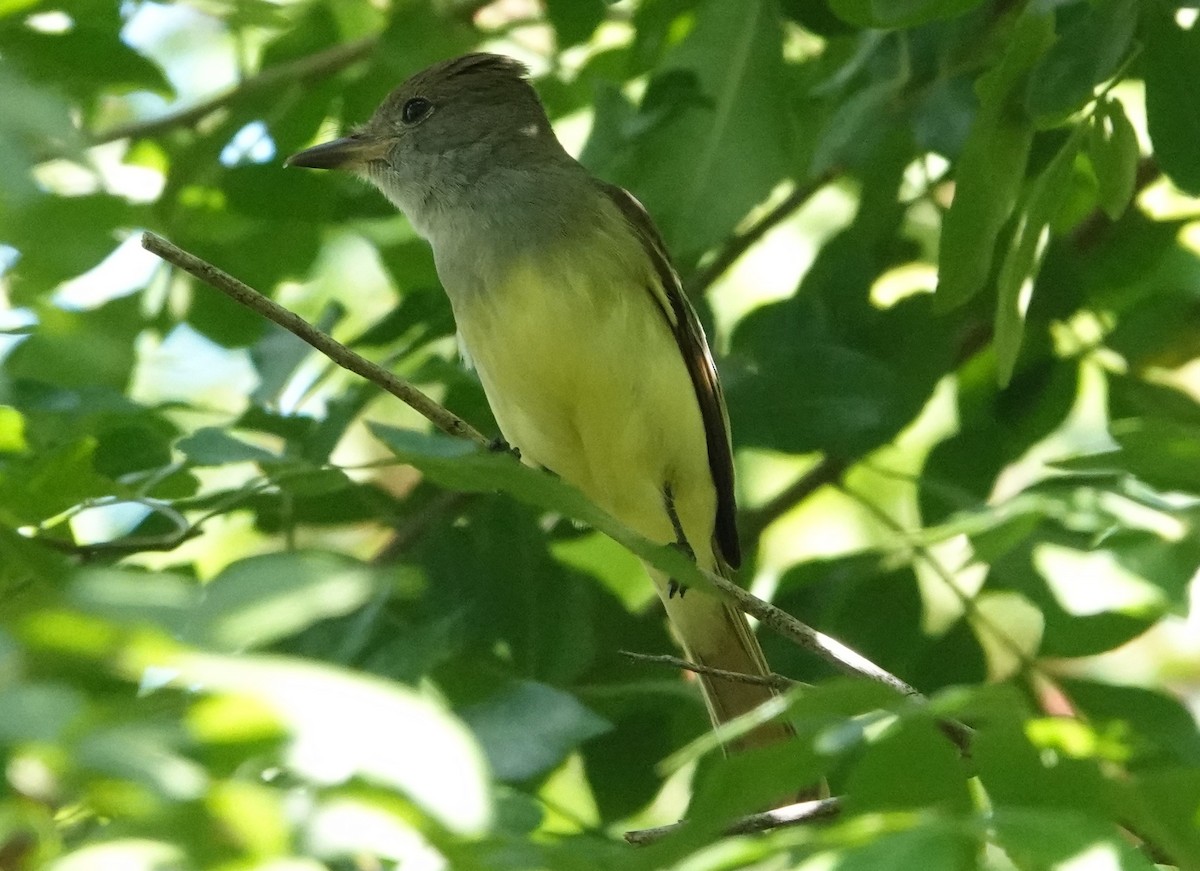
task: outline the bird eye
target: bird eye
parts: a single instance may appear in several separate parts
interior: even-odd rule
[[[428,100],[422,97],[415,97],[410,99],[404,104],[401,115],[402,119],[405,124],[413,124],[425,117],[432,108],[432,103]]]

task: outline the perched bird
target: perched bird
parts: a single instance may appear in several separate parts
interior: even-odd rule
[[[706,338],[649,215],[629,192],[595,178],[561,147],[522,65],[507,57],[477,52],[433,65],[396,87],[365,125],[347,136],[299,152],[288,159],[289,166],[351,170],[368,180],[393,202],[432,246],[438,272],[451,303],[462,346],[477,372],[504,438],[526,462],[546,468],[572,484],[628,527],[659,543],[678,543],[704,568],[725,573],[740,562],[729,429],[722,392]],[[701,665],[755,676],[769,673],[762,653],[742,613],[705,590],[681,591],[670,579],[650,570],[675,632],[691,660]],[[700,679],[712,721],[717,725],[748,711],[773,696],[765,686],[702,675]],[[769,744],[791,735],[787,725],[773,721],[745,735],[733,749]]]

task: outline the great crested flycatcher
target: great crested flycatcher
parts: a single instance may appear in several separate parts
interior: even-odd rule
[[[648,214],[628,191],[596,179],[561,147],[522,65],[507,57],[479,52],[432,65],[393,90],[367,123],[349,135],[293,154],[288,165],[353,171],[370,181],[398,207],[432,246],[438,272],[449,297],[463,348],[477,371],[504,438],[530,463],[557,473],[630,528],[657,542],[683,544],[702,567],[723,573],[740,562],[729,429],[722,392],[706,338]],[[759,677],[769,671],[744,615],[705,590],[682,593],[669,579],[651,571],[675,632],[694,663]],[[745,713],[773,696],[765,686],[700,675],[707,706],[715,725]],[[789,736],[787,725],[769,722],[744,737],[735,748],[766,745]]]

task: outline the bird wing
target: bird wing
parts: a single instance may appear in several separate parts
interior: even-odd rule
[[[654,265],[659,281],[646,289],[653,295],[669,324],[691,379],[704,423],[709,464],[717,495],[717,510],[713,537],[720,556],[729,566],[736,568],[741,560],[736,520],[733,461],[725,401],[711,352],[695,311],[683,291],[679,277],[672,265],[661,237],[644,207],[632,194],[620,187],[600,182],[601,188],[623,215]]]

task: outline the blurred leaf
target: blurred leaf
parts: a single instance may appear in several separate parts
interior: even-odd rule
[[[1082,143],[1081,135],[1073,135],[1030,187],[1026,203],[1020,214],[1012,244],[1002,262],[997,282],[997,304],[994,341],[998,384],[1008,386],[1020,351],[1026,315],[1032,297],[1041,260],[1050,235],[1050,226],[1062,206],[1066,188],[1070,183],[1075,157]]]
[[[965,871],[976,867],[975,858],[979,844],[959,826],[942,822],[935,818],[902,831],[884,831],[877,839],[862,845],[854,845],[838,853],[837,868],[841,871],[904,871],[911,868],[933,871]]]
[[[560,50],[587,40],[604,18],[606,9],[605,0],[545,0],[546,12],[557,36],[557,43]]]
[[[1054,37],[1050,17],[1029,10],[1019,18],[1008,41],[1008,49],[998,63],[982,76],[975,87],[981,103],[958,164],[954,200],[944,220],[939,248],[937,305],[943,312],[964,303],[982,288],[991,270],[993,255],[1000,230],[1011,214],[1021,189],[1034,129],[1017,102],[1018,95],[1028,82],[1031,71]]]
[[[24,303],[45,296],[61,282],[86,272],[110,254],[117,245],[119,231],[141,223],[143,212],[119,197],[104,193],[71,197],[43,195],[29,200],[9,214],[0,213],[0,236],[20,251],[13,290],[17,300]],[[46,228],[53,228],[53,239],[45,239]]]
[[[1134,755],[1133,765],[1142,770],[1160,768],[1170,763],[1200,766],[1200,733],[1191,712],[1178,700],[1165,694],[1142,688],[1079,680],[1065,680],[1062,685],[1071,700],[1097,731],[1109,731],[1116,740],[1128,742]]]
[[[7,208],[18,209],[30,200],[37,198],[40,192],[30,173],[33,166],[46,156],[43,152],[47,147],[70,154],[80,145],[80,136],[71,121],[70,108],[59,92],[23,75],[4,59],[0,57],[0,93],[4,93],[5,111],[0,112],[0,225],[8,236],[4,213]]]
[[[102,474],[115,478],[126,474],[165,467],[171,464],[170,435],[159,428],[139,424],[118,426],[104,429],[100,434],[94,459],[96,470]]]
[[[580,704],[573,696],[543,684],[522,681],[480,704],[463,709],[459,714],[474,733],[488,758],[494,776],[501,781],[523,781],[546,773],[556,766],[580,744],[611,729],[610,724]]]
[[[1183,868],[1185,862],[1200,854],[1200,828],[1195,824],[1200,815],[1200,769],[1190,768],[1164,768],[1142,773],[1132,780],[1129,790],[1130,798],[1125,804],[1139,832],[1164,849]]]
[[[1196,157],[1195,143],[1200,140],[1200,110],[1197,106],[1192,84],[1200,78],[1200,28],[1185,29],[1177,21],[1174,8],[1160,0],[1143,4],[1143,32],[1146,43],[1144,56],[1145,97],[1148,128],[1157,158],[1163,170],[1179,188],[1192,194],[1200,194],[1200,161]]]
[[[401,793],[448,830],[467,836],[485,831],[491,815],[491,800],[483,755],[464,726],[434,702],[401,686],[322,666],[276,657],[185,654],[170,659],[181,686],[196,685],[206,692],[242,694],[260,698],[280,714],[292,735],[286,762],[292,770],[316,784],[333,785],[358,777]]]
[[[18,744],[31,742],[50,743],[62,740],[66,729],[84,712],[84,700],[80,693],[66,686],[42,683],[19,683],[0,688],[0,744]]]
[[[892,80],[871,83],[839,104],[820,139],[813,157],[811,171],[815,176],[841,165],[856,166],[874,157],[876,138],[886,129],[880,120],[888,114],[899,93],[900,83]]]
[[[0,405],[0,454],[22,453],[28,450],[28,445],[25,439],[25,420],[18,409],[5,405]]]
[[[185,455],[192,464],[199,466],[215,466],[241,462],[280,463],[282,458],[274,453],[242,441],[217,428],[211,427],[204,427],[181,439],[174,446]]]
[[[85,438],[19,461],[10,461],[6,466],[0,461],[0,515],[14,526],[35,525],[90,498],[112,495],[119,489],[113,481],[96,473],[93,467],[94,440]]]
[[[183,634],[202,597],[201,588],[194,580],[167,572],[149,572],[117,568],[88,568],[75,572],[68,591],[68,601],[83,612],[105,618],[117,624],[131,626],[152,627],[177,637]]]
[[[1028,113],[1042,123],[1057,123],[1092,99],[1094,88],[1115,74],[1126,55],[1137,23],[1138,7],[1136,0],[1097,0],[1097,2],[1077,5],[1082,8],[1060,32],[1058,39],[1035,66],[1030,78],[1025,100]],[[1059,8],[1058,13],[1060,20],[1070,14],[1071,8]]]
[[[1111,431],[1121,450],[1119,461],[1121,466],[1151,485],[1163,490],[1184,490],[1200,494],[1200,426],[1172,422],[1160,419],[1136,418],[1112,422]]]
[[[235,562],[206,585],[189,627],[188,638],[198,645],[220,651],[260,648],[296,633],[321,620],[349,613],[367,602],[380,587],[380,578],[365,565],[337,554],[312,551],[294,551],[252,557]]]
[[[1101,819],[1066,810],[1002,808],[994,810],[997,842],[1020,868],[1036,869],[1061,867],[1068,862],[1085,858],[1097,864],[1102,863],[1115,871],[1154,871],[1155,864],[1132,845],[1115,826]]]
[[[1139,147],[1136,133],[1119,101],[1107,99],[1099,102],[1089,131],[1088,152],[1098,181],[1100,206],[1111,220],[1117,220],[1128,206],[1134,193],[1139,157]]]
[[[7,28],[1,35],[7,60],[30,75],[39,74],[51,79],[75,98],[90,102],[97,96],[101,88],[118,91],[145,90],[168,96],[173,95],[173,89],[160,69],[121,40],[116,26],[111,29],[93,19],[77,17],[70,28],[62,32],[47,33],[24,27]]]
[[[897,28],[912,27],[932,21],[955,17],[979,5],[983,0],[829,0],[829,5],[840,18],[859,27],[872,28]]]
[[[945,811],[966,812],[972,805],[964,768],[959,752],[937,728],[933,719],[925,717],[906,718],[877,740],[870,743],[852,771],[846,785],[847,811],[861,813],[868,810],[893,810],[917,807],[936,807]]]
[[[91,310],[65,310],[49,304],[39,306],[39,323],[33,335],[21,343],[4,363],[9,375],[74,388],[82,386],[102,386],[123,392],[129,381],[135,360],[134,340],[144,326],[140,311],[140,302],[135,295],[113,300]]]

